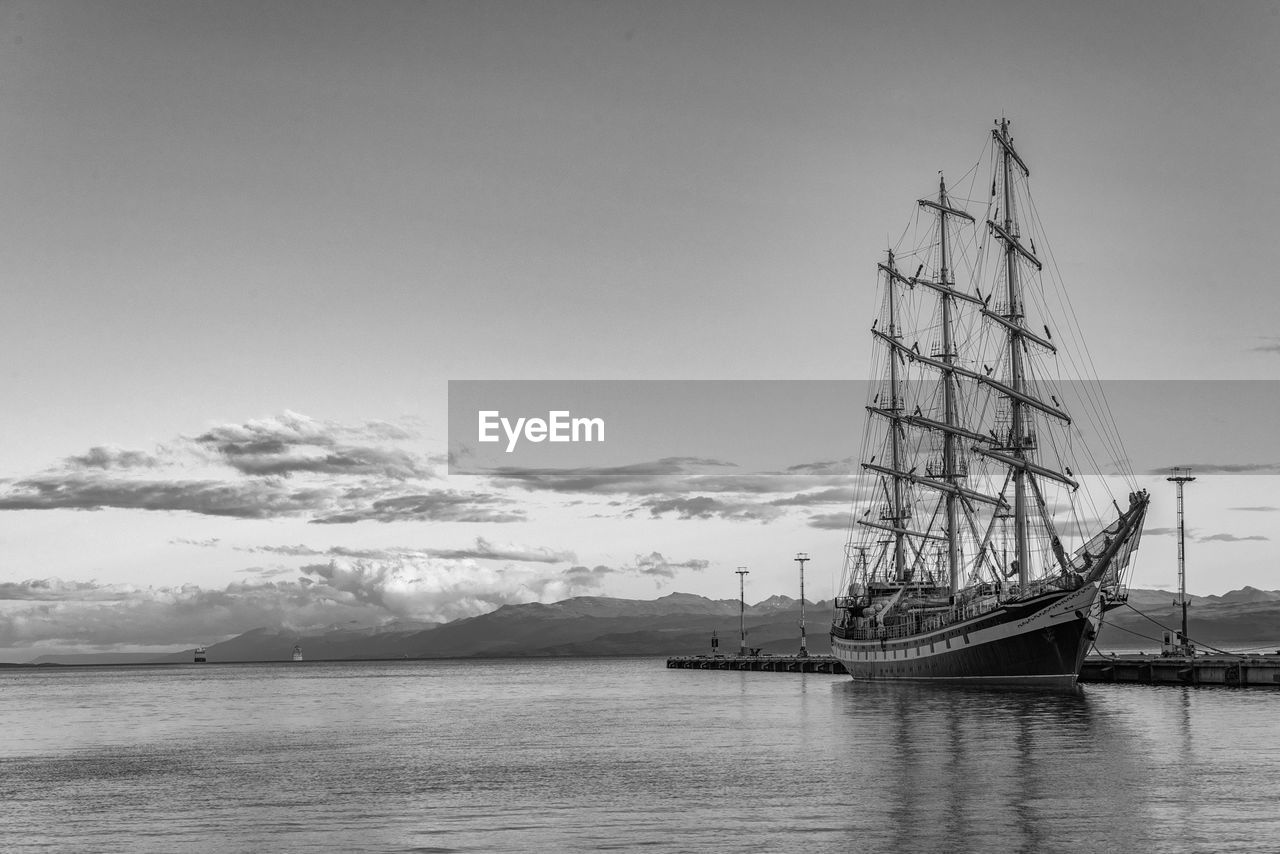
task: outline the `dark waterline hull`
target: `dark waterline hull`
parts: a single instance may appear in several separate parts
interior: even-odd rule
[[[895,638],[843,638],[833,633],[832,650],[854,680],[881,681],[898,680],[1071,688],[1076,684],[1088,646],[1095,634],[1097,583],[1072,591],[1058,591],[1021,603],[1015,603],[939,630]]]

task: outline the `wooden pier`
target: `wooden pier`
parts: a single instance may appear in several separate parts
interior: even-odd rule
[[[758,655],[754,656],[694,655],[668,657],[667,668],[730,670],[840,674],[846,673],[844,666],[831,655]]]
[[[1280,687],[1280,654],[1244,656],[1219,655],[1171,656],[1141,654],[1137,655],[1091,655],[1086,658],[1079,679],[1081,683],[1106,683],[1212,685],[1239,687]]]

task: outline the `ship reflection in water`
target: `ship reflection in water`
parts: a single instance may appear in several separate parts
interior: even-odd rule
[[[1258,817],[1244,802],[1226,795],[1217,783],[1225,768],[1257,766],[1259,744],[1210,722],[1222,698],[1188,688],[1113,688],[1066,693],[1019,692],[895,684],[839,684],[832,689],[843,731],[839,740],[849,746],[843,779],[852,811],[852,833],[872,850],[971,851],[1147,850],[1156,838],[1170,850],[1235,850],[1255,839],[1246,828]],[[1249,703],[1250,699],[1233,693],[1229,699]]]

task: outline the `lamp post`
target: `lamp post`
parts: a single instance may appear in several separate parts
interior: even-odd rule
[[[1183,500],[1183,484],[1196,480],[1187,468],[1173,467],[1171,476],[1166,479],[1176,484],[1177,495],[1179,600],[1174,602],[1175,606],[1181,605],[1181,617],[1180,652],[1185,655],[1190,654],[1192,649],[1188,636],[1187,613],[1188,603],[1185,588],[1184,505]]]
[[[745,575],[750,573],[745,567],[739,567],[736,571],[740,579],[740,647],[739,656],[745,656],[747,649],[746,645],[745,622]]]
[[[800,571],[800,657],[808,657],[805,620],[804,566],[809,559],[808,554],[802,552],[797,554],[794,560],[799,563]]]

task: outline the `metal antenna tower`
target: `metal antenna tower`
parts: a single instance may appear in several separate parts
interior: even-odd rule
[[[1179,589],[1178,600],[1172,603],[1176,606],[1181,606],[1181,632],[1179,638],[1182,654],[1192,654],[1192,648],[1188,636],[1187,611],[1188,604],[1185,587],[1185,552],[1184,505],[1183,490],[1184,484],[1195,480],[1187,468],[1173,467],[1171,476],[1166,479],[1176,484],[1177,496],[1178,542],[1178,577]]]
[[[740,581],[740,648],[739,655],[745,656],[747,651],[746,643],[745,624],[745,575],[750,572],[744,567],[739,567],[735,572],[739,575]]]
[[[804,566],[809,559],[808,553],[799,552],[796,556],[794,560],[799,563],[800,569],[800,657],[808,657],[805,620]]]

